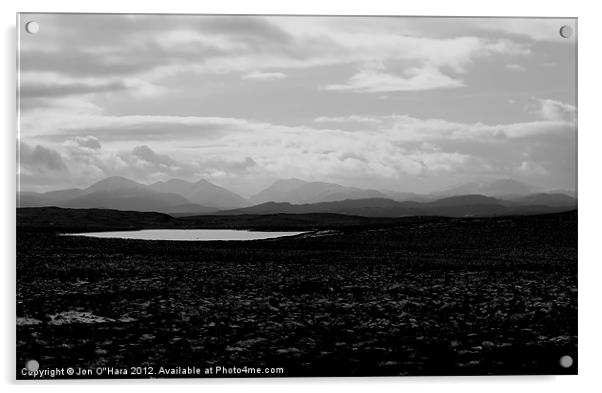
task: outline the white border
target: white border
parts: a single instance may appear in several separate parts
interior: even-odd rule
[[[2,67],[3,86],[1,112],[5,121],[2,133],[2,188],[0,248],[4,253],[1,291],[4,304],[2,323],[3,350],[0,359],[1,382],[10,390],[39,388],[31,383],[14,383],[14,379],[15,245],[15,193],[16,189],[15,108],[16,79],[15,74],[16,12],[210,13],[261,14],[418,15],[465,16],[528,16],[579,17],[579,266],[579,376],[545,377],[460,377],[404,378],[328,378],[257,380],[225,380],[92,382],[84,383],[80,381],[43,383],[44,387],[53,391],[79,391],[83,389],[104,392],[108,389],[122,391],[140,388],[151,391],[163,391],[171,384],[178,384],[174,388],[198,391],[217,390],[254,392],[323,390],[341,388],[349,392],[359,392],[374,389],[385,391],[407,391],[484,392],[507,392],[515,389],[519,392],[529,389],[540,389],[545,392],[602,391],[598,374],[602,364],[599,339],[601,322],[599,301],[602,259],[598,236],[600,229],[601,173],[602,166],[598,160],[602,146],[600,119],[601,91],[600,76],[602,65],[600,60],[601,16],[594,1],[562,1],[528,2],[524,0],[480,1],[459,0],[419,1],[352,0],[342,1],[306,0],[293,2],[280,0],[222,0],[214,2],[173,0],[152,2],[113,0],[90,2],[70,0],[4,0],[0,3],[4,49]]]

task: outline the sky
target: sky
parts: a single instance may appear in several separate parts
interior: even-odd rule
[[[21,190],[40,191],[87,186],[109,176],[120,175],[147,184],[172,178],[194,181],[205,179],[248,197],[280,178],[295,178],[390,191],[429,193],[471,181],[507,178],[519,180],[542,190],[576,190],[576,146],[577,124],[576,94],[576,20],[570,19],[253,16],[30,14],[21,14],[19,25],[19,177]],[[23,29],[29,20],[39,23],[39,33],[29,34]],[[566,24],[575,32],[570,38],[561,37],[558,30]]]

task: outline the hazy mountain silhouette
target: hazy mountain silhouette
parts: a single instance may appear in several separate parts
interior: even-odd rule
[[[297,214],[320,213],[331,213],[353,215],[368,217],[398,217],[422,215],[429,216],[465,217],[470,216],[490,216],[510,214],[524,214],[547,213],[575,209],[576,201],[569,197],[560,204],[550,205],[532,204],[533,200],[529,199],[522,201],[510,201],[479,195],[465,195],[439,199],[431,202],[422,202],[410,201],[400,202],[384,198],[350,199],[340,201],[303,204],[293,204],[286,202],[268,202],[249,207],[219,212],[220,215],[260,214]],[[536,203],[545,197],[541,196],[536,199]],[[552,196],[553,201],[559,202],[561,201]]]
[[[510,214],[511,210],[505,205],[503,200],[498,199],[482,195],[461,195],[440,199],[424,204],[424,208],[428,215],[435,215],[456,217],[473,216],[482,216],[506,214]]]
[[[155,191],[150,187],[120,176],[114,176],[102,180],[84,189],[74,189],[60,190],[43,193],[34,193],[28,192],[20,193],[18,202],[20,207],[54,206],[72,208],[97,208],[123,210],[150,211],[180,213],[206,213],[215,212],[217,208],[194,203],[178,193],[171,191],[167,192]],[[242,204],[233,205],[226,203],[222,204],[218,202],[213,205],[225,208],[230,208],[234,206],[242,206]],[[215,198],[223,198],[227,201],[228,191],[222,194],[217,193]],[[205,187],[211,189],[207,181]],[[218,189],[220,187],[210,185]]]
[[[286,202],[269,202],[245,208],[219,212],[219,214],[294,214],[319,213],[330,213],[354,215],[377,217],[386,217],[412,215],[420,212],[414,209],[421,204],[414,202],[397,202],[390,199],[380,198],[371,198],[369,199],[349,199],[341,201],[325,202],[306,204],[293,204]]]
[[[514,199],[512,201],[517,203],[524,204],[533,205],[556,206],[572,206],[577,207],[577,200],[570,196],[563,193],[538,193]]]
[[[182,215],[207,214],[282,214],[330,213],[374,217],[397,217],[417,215],[436,215],[453,217],[543,213],[576,209],[577,200],[565,194],[554,193],[520,194],[530,187],[513,180],[498,180],[491,182],[475,182],[456,188],[453,192],[476,188],[492,193],[505,192],[513,194],[503,199],[474,193],[438,198],[433,194],[423,195],[408,193],[397,193],[396,197],[407,198],[414,196],[416,200],[395,200],[381,191],[342,186],[334,183],[308,182],[297,179],[280,180],[251,198],[252,207],[239,195],[204,180],[193,182],[177,179],[145,185],[120,176],[114,176],[102,180],[84,189],[69,189],[52,191],[44,193],[26,192],[19,193],[19,207],[31,207],[54,206],[69,208],[94,208],[141,211],[152,211]]]
[[[468,195],[463,195],[450,197],[439,199],[429,203],[430,206],[445,207],[450,207],[468,205],[489,205],[487,206],[496,205],[502,205],[500,200],[495,198],[483,195],[473,194]]]
[[[522,196],[530,194],[535,191],[531,186],[516,180],[510,179],[498,179],[494,180],[485,180],[470,182],[447,189],[435,194],[442,196],[468,195],[475,194],[495,197]]]
[[[408,201],[429,202],[446,197],[470,195],[477,195],[510,199],[534,194],[534,190],[531,186],[516,180],[510,179],[482,180],[459,185],[445,190],[428,194],[423,194],[386,190],[363,189],[354,187],[346,187],[335,183],[317,182],[310,182],[298,179],[283,179],[275,182],[270,186],[248,199],[251,205],[255,205],[267,202],[287,202],[293,204],[308,204],[335,201],[342,201],[348,199],[361,199],[386,198],[401,202]]]
[[[55,206],[75,208],[100,208],[122,210],[149,211],[169,212],[173,210],[182,211],[183,206],[188,211],[210,212],[211,210],[201,206],[191,206],[190,201],[180,195],[170,192],[155,192],[144,185],[123,177],[113,176],[102,180],[83,190],[76,189],[57,191],[45,194],[55,201]]]
[[[571,190],[565,189],[554,189],[552,190],[547,190],[546,193],[549,194],[562,194],[576,199],[577,197],[577,190],[575,189]]]
[[[163,192],[170,192],[179,194],[194,204],[221,209],[234,208],[241,207],[246,205],[246,200],[237,194],[226,189],[215,185],[203,179],[195,183],[179,179],[173,179],[163,182],[159,182],[149,185],[148,188],[154,191]]]
[[[286,200],[291,194],[294,190],[308,183],[304,181],[297,179],[282,179],[275,182],[270,186],[262,191],[253,196],[249,198],[249,202],[256,204],[268,201],[276,202]]]
[[[248,199],[251,204],[259,204],[265,202],[288,202],[294,204],[315,203],[331,201],[338,201],[348,199],[381,198],[386,198],[385,194],[376,190],[347,187],[335,183],[317,182],[309,182],[297,179],[283,179],[275,182],[269,187]]]
[[[67,189],[65,190],[60,190],[44,193],[44,197],[50,199],[59,201],[62,200],[71,199],[82,195],[86,192],[81,189]]]
[[[403,192],[387,190],[381,190],[381,192],[385,194],[387,198],[402,202],[405,201],[409,201],[426,202],[431,201],[437,199],[437,196],[430,194],[421,194],[410,192]]]
[[[50,203],[48,199],[44,198],[43,194],[32,192],[22,192],[17,194],[17,207],[37,207],[48,206]]]
[[[18,201],[22,207],[36,207],[54,205],[63,201],[72,199],[81,195],[84,193],[84,189],[66,189],[62,190],[52,191],[44,193],[30,192],[22,192],[18,193]]]
[[[167,212],[181,205],[189,205],[189,202],[184,198],[176,194],[170,193],[162,193],[154,192],[142,189],[133,189],[126,192],[120,190],[116,190],[109,192],[95,192],[83,195],[62,203],[56,204],[60,207],[81,208],[100,208],[122,210],[149,211]]]
[[[118,176],[113,176],[104,179],[95,183],[84,190],[86,194],[94,193],[99,192],[115,192],[119,193],[130,190],[144,190],[146,186],[124,177]]]

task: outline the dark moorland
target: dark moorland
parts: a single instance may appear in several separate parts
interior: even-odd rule
[[[332,214],[209,216],[176,219],[164,214],[49,208],[30,208],[17,211],[17,378],[25,361],[36,358],[42,367],[94,367],[164,366],[283,367],[282,376],[484,374],[576,374],[577,363],[567,370],[560,367],[559,358],[565,354],[577,358],[577,211],[544,215],[483,218],[366,218]],[[107,239],[57,236],[59,232],[144,228],[188,228],[302,229],[314,232],[293,238],[237,242],[179,242]]]

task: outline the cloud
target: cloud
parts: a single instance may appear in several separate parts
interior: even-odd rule
[[[145,183],[166,180],[172,178],[182,178],[196,181],[201,178],[224,179],[235,179],[242,174],[248,174],[257,166],[257,162],[249,156],[243,156],[239,158],[234,155],[227,157],[209,154],[205,157],[188,156],[185,160],[177,160],[166,154],[158,152],[146,145],[140,145],[128,150],[104,150],[94,137],[86,138],[78,137],[67,141],[56,149],[38,145],[33,147],[26,143],[21,143],[21,151],[19,165],[19,173],[24,190],[43,190],[60,188],[63,183],[67,187],[85,187],[108,176],[120,175]],[[67,178],[64,173],[70,173]]]
[[[551,20],[540,23],[533,19],[510,23],[496,19],[285,17],[264,17],[40,14],[38,19],[46,34],[22,37],[20,52],[21,111],[20,136],[31,148],[29,161],[45,169],[24,182],[32,186],[44,184],[88,185],[93,180],[118,173],[144,182],[171,177],[221,179],[226,184],[249,190],[279,177],[311,178],[363,186],[429,189],[469,176],[504,175],[568,184],[574,176],[574,151],[566,151],[576,137],[576,108],[559,101],[541,99],[529,113],[517,114],[518,106],[513,106],[512,121],[503,122],[510,87],[541,69],[543,62],[556,62],[558,71],[548,67],[524,89],[538,89],[544,81],[546,89],[562,92],[557,97],[570,97],[572,88],[555,75],[564,69],[569,47],[548,36],[558,21],[567,24],[567,20]],[[504,72],[499,80],[486,73],[490,64],[525,65],[525,73]],[[488,97],[471,107],[465,97]],[[464,96],[453,99],[456,92]]]
[[[90,149],[97,150],[101,149],[100,141],[96,137],[92,136],[78,136],[73,139],[71,139],[65,142],[67,145],[71,144],[75,144],[76,146]]]
[[[271,42],[276,42],[285,45],[289,43],[293,38],[289,33],[275,22],[278,18],[246,17],[208,17],[207,20],[203,20],[203,27],[209,31],[216,32],[235,36],[243,40],[260,43],[264,41]],[[190,21],[197,26],[196,21]]]
[[[103,116],[95,115],[57,116],[54,121],[42,124],[25,122],[26,135],[65,147],[69,156],[81,161],[90,156],[90,149],[97,160],[118,162],[124,167],[145,168],[154,174],[203,173],[203,168],[209,168],[211,173],[217,173],[221,170],[234,172],[249,168],[270,172],[275,176],[282,171],[298,177],[325,176],[337,176],[345,172],[363,171],[367,176],[399,173],[434,172],[458,168],[468,162],[488,162],[496,150],[507,151],[492,168],[518,168],[525,159],[518,152],[532,153],[549,142],[554,144],[574,138],[576,130],[574,107],[554,100],[540,100],[540,120],[502,124],[464,123],[438,119],[425,119],[404,115],[370,116],[324,116],[313,119],[314,126],[290,126],[232,118],[189,116]],[[99,137],[114,153],[109,157],[94,153],[100,150]],[[148,145],[153,141],[169,154],[158,154]],[[361,156],[365,158],[363,165],[361,160],[340,160],[341,155],[350,158]],[[125,142],[131,146],[131,150],[116,152]],[[108,167],[94,164],[100,169]],[[200,151],[204,157],[196,156]]]
[[[75,100],[80,105],[95,105],[86,100],[111,96],[121,93],[136,98],[151,96],[161,91],[161,87],[135,77],[125,78],[79,77],[67,76],[61,73],[53,72],[38,72],[24,71],[19,73],[19,81],[20,85],[19,94],[20,108],[27,110],[54,106],[62,101]]]
[[[564,121],[571,122],[576,121],[577,111],[575,106],[558,101],[549,99],[542,99],[537,101],[540,106],[537,112],[542,118],[547,120],[554,121]]]
[[[505,38],[487,39],[471,36],[444,38],[403,34],[393,29],[356,32],[363,26],[373,25],[370,18],[359,18],[356,30],[345,29],[337,18],[222,16],[162,16],[160,20],[156,15],[123,16],[115,15],[47,15],[39,15],[39,23],[51,27],[54,34],[40,35],[34,40],[23,40],[20,52],[21,73],[51,74],[70,79],[67,83],[43,85],[36,81],[28,93],[33,97],[55,97],[123,90],[129,94],[162,89],[176,75],[220,74],[238,72],[248,79],[265,80],[283,79],[286,75],[281,72],[258,71],[262,69],[307,69],[326,66],[359,65],[374,62],[404,61],[413,65],[393,73],[364,71],[357,75],[349,90],[386,91],[384,84],[392,82],[394,91],[424,90],[432,88],[456,86],[460,83],[443,71],[445,67],[461,74],[475,60],[493,55],[525,55],[531,53],[528,47]],[[82,34],[78,27],[87,32]]]
[[[114,82],[110,82],[95,84],[89,84],[82,82],[77,82],[65,84],[28,83],[26,84],[22,84],[20,92],[22,99],[60,97],[73,95],[108,92],[123,90],[127,89],[126,83],[115,81]]]
[[[446,184],[476,177],[501,176],[517,177],[530,181],[535,177],[548,178],[559,184],[569,184],[573,174],[575,150],[568,147],[575,142],[576,123],[561,119],[499,124],[463,123],[437,119],[424,119],[403,115],[359,116],[322,117],[311,123],[330,127],[290,126],[228,118],[190,118],[133,116],[104,118],[105,124],[95,124],[100,119],[90,118],[88,127],[81,121],[75,122],[67,143],[60,143],[55,134],[48,140],[56,150],[54,159],[62,157],[63,169],[68,169],[74,182],[82,186],[106,176],[120,175],[147,182],[176,177],[192,180],[205,178],[247,193],[268,181],[286,177],[308,178],[359,186],[385,187],[399,182],[416,185],[419,178],[424,187],[441,188],[441,184]],[[169,130],[169,141],[157,139],[153,147],[147,128]],[[88,138],[89,127],[104,128],[102,148],[95,148],[97,140]],[[132,145],[130,149],[122,148],[124,125],[131,131],[125,134]],[[210,135],[204,137],[200,131],[199,126],[205,126]]]
[[[40,189],[46,190],[51,189],[72,187],[73,178],[68,163],[57,150],[40,145],[33,145],[19,140],[18,144],[17,169],[19,191],[36,191]]]
[[[446,88],[452,88],[465,86],[463,82],[443,74],[435,67],[413,68],[406,70],[404,76],[395,75],[381,71],[382,70],[367,67],[351,77],[347,83],[343,84],[334,84],[326,86],[326,90],[343,91],[351,91],[365,93],[377,93],[407,91],[416,91]]]
[[[533,175],[544,175],[548,174],[548,171],[540,164],[532,162],[527,161],[523,161],[517,169],[517,172],[530,176]]]
[[[200,159],[198,162],[200,176],[205,178],[218,179],[222,181],[226,178],[232,178],[235,182],[243,175],[248,176],[250,171],[258,167],[257,162],[252,157],[236,158],[230,158],[217,156]]]
[[[69,116],[68,112],[57,112],[55,116],[50,118],[45,122],[40,122],[38,117],[33,115],[23,120],[21,127],[24,134],[41,139],[56,141],[85,136],[94,135],[105,142],[130,141],[138,142],[151,141],[164,141],[175,142],[195,140],[213,140],[226,133],[245,132],[251,127],[251,123],[243,119],[211,117],[187,116],[157,116],[149,115],[121,116],[113,116],[81,113]],[[253,126],[257,127],[263,124],[257,121]],[[40,117],[46,117],[45,113]]]
[[[483,142],[494,142],[507,139],[531,138],[541,136],[550,136],[574,132],[576,128],[575,119],[568,116],[558,116],[540,120],[502,124],[466,123],[462,123],[438,119],[422,119],[405,115],[389,115],[387,116],[371,116],[324,117],[313,120],[319,123],[331,123],[348,130],[360,129],[372,134],[377,133],[385,133],[394,140],[406,142],[427,142],[434,139],[457,140],[471,140]],[[561,107],[567,104],[556,103],[556,106]]]
[[[193,161],[179,161],[166,154],[159,153],[145,145],[136,146],[130,150],[89,149],[80,145],[65,144],[63,154],[65,161],[74,175],[74,179],[81,187],[108,176],[118,175],[127,177],[144,182],[163,180],[176,177],[180,178],[197,179],[200,173],[200,167]]]
[[[254,71],[252,72],[247,74],[242,77],[243,79],[264,80],[268,81],[269,80],[278,80],[286,78],[286,74],[279,72],[268,72]]]
[[[313,120],[315,123],[326,124],[330,123],[333,124],[356,124],[369,125],[373,126],[381,124],[382,120],[377,118],[366,116],[352,115],[347,116],[322,116],[318,117]]]
[[[165,168],[169,168],[175,165],[176,162],[167,155],[161,155],[156,153],[151,149],[147,146],[136,146],[131,152],[128,156],[135,157],[152,165]]]
[[[67,167],[60,154],[56,151],[40,145],[33,147],[21,141],[19,152],[19,165],[21,169],[30,172],[44,173],[49,172],[67,172]]]

